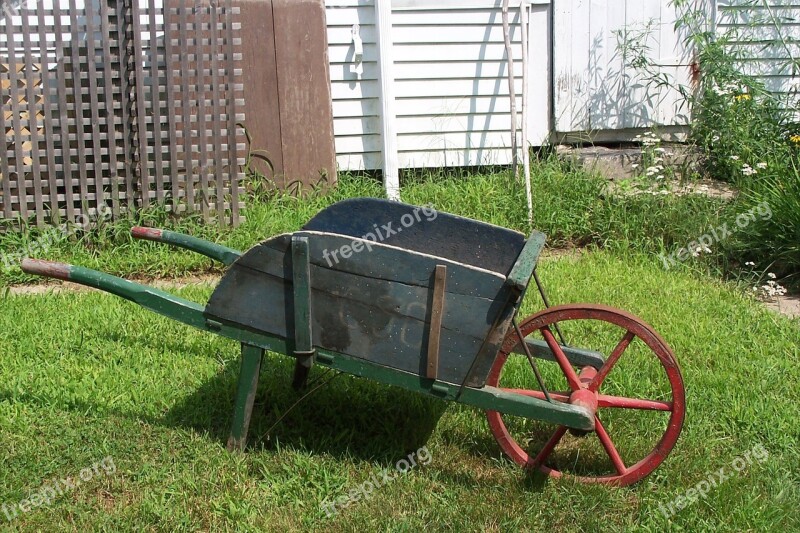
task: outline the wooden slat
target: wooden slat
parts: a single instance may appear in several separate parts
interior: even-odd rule
[[[212,99],[212,110],[213,116],[211,129],[213,138],[221,140],[220,121],[221,110],[220,105],[219,52],[220,45],[219,40],[218,26],[220,22],[219,17],[219,10],[213,5],[210,9],[211,28],[215,28],[209,34],[211,47],[210,48],[211,58],[210,65],[211,69]],[[214,173],[212,178],[214,185],[214,199],[216,203],[216,211],[219,225],[224,224],[224,172],[222,164],[222,153],[220,143],[216,142],[213,147],[213,155]]]
[[[185,181],[187,173],[180,171],[178,159],[178,144],[177,133],[174,71],[178,68],[174,56],[176,49],[169,34],[165,32],[164,39],[166,70],[165,75],[167,108],[168,140],[170,175],[170,185],[172,197],[171,201],[172,207],[176,212],[183,196],[180,185]],[[165,6],[163,13],[164,19],[164,26],[167,27],[171,16],[168,6]]]
[[[108,175],[111,181],[110,191],[111,210],[112,216],[116,219],[120,216],[119,177],[117,163],[116,112],[112,110],[106,114],[106,124],[109,164]],[[103,70],[104,105],[108,111],[114,101],[112,75],[112,61],[119,60],[111,54],[110,23],[109,19],[110,13],[107,1],[100,2],[100,23],[103,57],[107,58]],[[119,80],[118,76],[114,78]]]
[[[446,285],[447,267],[444,265],[437,265],[435,271],[433,287],[433,293],[431,309],[431,316],[428,336],[426,377],[434,380],[438,378],[438,373],[442,320],[444,312],[444,300]]]
[[[89,195],[86,147],[90,140],[86,135],[83,113],[83,91],[80,85],[80,81],[73,78],[71,91],[67,94],[73,98],[71,107],[76,121],[79,183],[79,195],[78,200],[82,208],[84,200]],[[82,71],[85,66],[85,59],[80,56],[80,44],[82,40],[79,33],[77,24],[70,24],[71,38],[68,45],[71,51],[72,63],[69,70],[74,74]],[[77,13],[76,0],[69,0],[70,13]]]
[[[30,148],[34,186],[31,192],[34,198],[35,218],[38,226],[42,226],[44,222],[44,210],[42,194],[41,167],[39,156],[39,129],[38,120],[39,112],[37,102],[37,93],[34,75],[34,66],[32,52],[31,31],[29,13],[27,9],[23,9],[21,18],[23,39],[25,87],[25,97],[27,108],[27,116],[28,120],[27,129],[29,133],[28,140]],[[20,144],[20,139],[16,139],[16,143]]]
[[[11,110],[11,118],[15,141],[13,145],[15,161],[15,167],[14,172],[10,171],[9,179],[14,175],[18,183],[24,180],[24,172],[21,167],[23,162],[22,145],[18,140],[22,138],[21,113],[19,86],[19,73],[16,66],[18,62],[16,48],[12,35],[12,29],[11,24],[7,25],[9,67],[8,69],[10,84],[9,90]],[[18,214],[23,220],[27,220],[29,216],[28,209],[27,192],[24,187],[17,185],[18,195],[21,199],[18,203]]]
[[[208,53],[203,44],[208,32],[202,28],[205,23],[202,18],[206,15],[208,9],[204,6],[200,9],[195,9],[194,17],[195,29],[193,44],[198,50],[195,58],[196,64],[196,72],[201,73],[205,67],[203,62]],[[205,145],[199,144],[199,172],[201,193],[198,199],[204,220],[209,220],[208,190],[209,192],[208,173],[208,162]],[[200,82],[195,79],[196,89],[196,107],[204,109],[207,104],[207,97]],[[207,128],[204,113],[199,113],[198,138],[204,142]]]
[[[95,40],[96,34],[94,19],[94,13],[88,13],[85,18],[86,28],[86,39],[85,43],[87,55],[85,57],[88,67],[89,102],[92,132],[101,131],[107,123],[108,117],[101,122],[99,114],[100,101],[99,97],[98,78],[96,62],[96,55],[97,45]],[[92,173],[91,177],[96,193],[95,206],[85,206],[87,210],[91,207],[97,208],[100,204],[104,204],[105,196],[102,186],[98,186],[98,181],[102,179],[100,143],[91,134],[88,140],[91,145],[92,157]],[[103,55],[103,61],[108,61],[107,57]]]
[[[148,157],[146,114],[147,113],[145,87],[145,75],[143,61],[143,53],[141,14],[138,1],[132,4],[131,14],[133,42],[133,53],[135,104],[135,125],[136,139],[138,143],[137,153],[134,157],[139,188],[139,193],[138,197],[141,201],[141,206],[146,209],[150,203],[151,178]]]
[[[514,231],[466,218],[381,199],[363,198],[338,202],[319,213],[302,228],[307,231],[327,232],[361,238],[369,233],[380,243],[414,251],[431,256],[444,257],[465,265],[469,265],[505,276],[509,273],[525,243],[525,235]]]
[[[159,69],[156,43],[150,42],[147,49],[150,61],[149,73],[151,84],[147,99],[151,106],[152,116],[160,119],[152,121],[152,129],[148,129],[148,136],[151,136],[155,148],[153,162],[156,198],[158,204],[163,205],[165,200],[164,179],[163,149],[161,131],[161,123],[163,119],[159,83],[160,74]],[[152,38],[155,34],[157,26],[156,17],[157,12],[154,0],[148,0],[147,9],[149,16],[149,24],[148,29]]]
[[[68,119],[67,92],[64,82],[66,75],[65,62],[58,60],[57,65],[57,96],[60,125],[59,129],[62,159],[66,167],[63,171],[65,183],[64,187],[66,207],[66,217],[70,222],[75,220],[75,201],[73,178],[73,169],[69,155],[70,142],[67,137],[67,130],[64,126]],[[55,39],[56,43],[65,43],[69,41],[61,24],[62,14],[59,1],[54,1]],[[63,56],[64,47],[59,47],[57,54],[59,58]]]
[[[41,93],[43,97],[44,132],[45,152],[47,164],[47,175],[49,187],[49,203],[50,215],[54,222],[60,219],[58,215],[59,208],[58,177],[56,170],[56,133],[53,126],[53,109],[51,103],[51,95],[53,90],[51,86],[52,77],[48,67],[50,60],[49,52],[42,57],[42,75]],[[40,42],[46,42],[44,18],[43,10],[38,10],[38,29]]]
[[[226,48],[228,87],[226,113],[228,120],[227,126],[228,130],[228,156],[229,160],[227,170],[230,180],[229,186],[230,190],[231,218],[234,225],[238,224],[240,217],[240,186],[242,175],[240,175],[237,158],[240,151],[237,147],[237,137],[239,133],[236,123],[237,119],[243,121],[244,117],[236,119],[236,102],[234,98],[234,86],[241,82],[241,70],[236,74],[236,66],[233,50]],[[234,39],[233,9],[231,0],[226,0],[226,7],[228,15],[226,19],[226,41],[230,47]]]

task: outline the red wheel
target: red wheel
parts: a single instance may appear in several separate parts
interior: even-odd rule
[[[532,334],[544,340],[557,361],[536,360],[548,389],[553,400],[580,405],[595,413],[595,432],[568,432],[568,427],[560,426],[553,432],[552,427],[538,421],[487,411],[490,428],[504,453],[516,463],[526,468],[535,468],[552,477],[568,475],[585,482],[627,485],[637,482],[652,472],[670,453],[681,431],[685,413],[684,386],[678,365],[669,347],[650,326],[631,314],[605,306],[584,304],[573,304],[552,307],[530,317],[519,325],[524,338]],[[506,337],[487,380],[487,385],[543,399],[526,356],[510,355],[521,343],[513,327]],[[550,329],[556,322],[565,333],[569,345],[599,351],[607,357],[600,369],[588,366],[575,370]],[[625,449],[618,448],[615,442],[625,442]],[[630,457],[641,458],[633,464]]]

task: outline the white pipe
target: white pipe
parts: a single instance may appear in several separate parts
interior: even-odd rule
[[[530,156],[528,140],[528,44],[529,19],[528,0],[521,0],[520,6],[522,60],[522,135],[521,144],[523,160],[523,170],[526,192],[528,222],[529,226],[529,230],[533,230],[533,214],[532,193],[530,169]]]
[[[515,180],[519,180],[518,156],[517,135],[517,119],[515,85],[515,81],[513,57],[510,34],[509,17],[509,0],[503,0],[502,7],[502,18],[504,42],[507,58],[509,93],[510,103],[511,125],[511,133],[512,167]]]
[[[394,91],[393,49],[391,13],[392,9],[391,0],[375,0],[376,26],[378,50],[379,77],[381,89],[380,93],[382,136],[383,174],[385,191],[388,199],[396,201],[400,200],[396,122]]]

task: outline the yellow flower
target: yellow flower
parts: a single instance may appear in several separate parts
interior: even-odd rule
[[[738,101],[747,100],[751,99],[751,96],[749,94],[745,93],[744,94],[736,95],[735,98]]]
[[[796,144],[800,144],[800,135],[796,134],[792,135],[789,138],[790,141]]]

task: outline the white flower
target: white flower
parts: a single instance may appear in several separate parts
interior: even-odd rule
[[[739,156],[733,155],[729,157],[731,158],[731,159],[735,161],[738,161],[740,159]]]
[[[755,166],[760,169],[766,169],[767,167],[767,163],[765,162],[760,162]]]
[[[750,261],[749,261],[745,263],[745,266],[755,266],[755,263]]]
[[[654,149],[654,152],[658,152],[662,153],[666,151],[664,148],[658,147]]]
[[[767,276],[771,279],[776,279],[776,275],[773,273],[768,273]]]
[[[655,177],[656,180],[660,180],[664,178],[664,175],[660,174]]]
[[[657,157],[656,159],[655,157],[654,163],[659,163],[664,161],[662,157]]]
[[[633,169],[635,169],[639,167],[641,165],[637,164],[632,164],[631,167]]]
[[[758,173],[757,172],[757,171],[748,165],[746,164],[742,167],[742,171],[745,176],[751,176]]]

